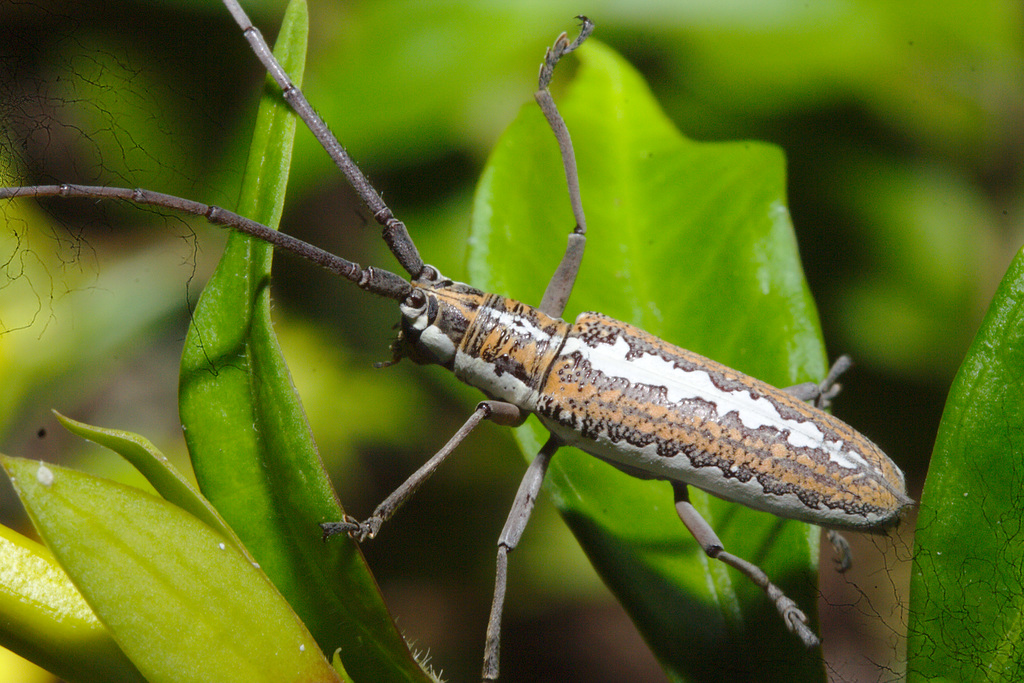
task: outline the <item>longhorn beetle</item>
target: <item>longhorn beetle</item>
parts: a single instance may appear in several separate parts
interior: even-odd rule
[[[423,262],[404,224],[397,219],[279,64],[236,0],[223,0],[258,58],[281,88],[285,99],[311,130],[383,228],[382,237],[411,280],[375,267],[365,268],[221,208],[141,189],[64,185],[0,188],[0,198],[53,196],[124,199],[206,217],[211,222],[244,232],[309,260],[375,294],[398,301],[402,322],[391,363],[406,357],[418,364],[439,364],[487,396],[445,446],[362,521],[351,518],[322,524],[324,537],[347,533],[361,542],[372,537],[482,420],[516,426],[534,413],[551,435],[527,469],[498,543],[495,589],[485,645],[483,679],[498,678],[500,627],[507,580],[507,555],[520,541],[552,456],[563,445],[575,446],[635,477],[671,481],[677,514],[707,555],[737,569],[765,591],[787,625],[809,648],[819,644],[803,613],[758,567],[730,553],[688,500],[688,484],[756,509],[826,527],[846,566],[846,547],[834,529],[878,530],[896,524],[901,510],[910,504],[901,471],[872,442],[823,410],[838,390],[835,379],[850,363],[841,357],[822,383],[778,389],[601,314],[585,311],[572,323],[560,320],[584,255],[586,225],[570,136],[548,89],[557,62],[586,40],[594,26],[585,16],[574,41],[561,33],[543,59],[535,96],[560,148],[575,222],[564,254],[537,308],[451,280]]]

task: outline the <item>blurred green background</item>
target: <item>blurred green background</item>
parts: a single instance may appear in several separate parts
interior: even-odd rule
[[[677,2],[313,2],[306,93],[412,233],[426,259],[456,278],[462,273],[473,185],[493,142],[522,105],[531,106],[537,67],[546,46],[582,12],[597,22],[596,35],[635,63],[684,134],[698,140],[758,139],[781,145],[789,161],[790,208],[831,354],[851,353],[857,362],[835,411],[882,446],[907,473],[912,495],[918,497],[947,388],[996,284],[1024,237],[1024,15],[1019,1]],[[232,207],[263,75],[226,11],[216,0],[2,4],[0,13],[0,185],[69,182],[138,186]],[[189,312],[225,237],[214,228],[161,213],[90,202],[17,202],[0,205],[0,452],[46,458],[140,484],[126,464],[64,435],[48,412],[52,407],[85,422],[136,431],[185,461],[176,408],[177,365]],[[456,429],[477,397],[437,369],[371,367],[387,357],[397,313],[392,305],[280,256],[275,273],[279,332],[320,446],[347,510],[363,517]],[[365,551],[402,630],[453,681],[477,675],[493,578],[494,545],[524,466],[505,432],[483,427]],[[506,680],[659,680],[659,669],[549,506],[542,505],[513,561],[503,666]],[[895,539],[855,539],[855,573],[838,578],[823,552],[822,619],[830,671],[837,681],[898,679],[911,518]],[[310,136],[299,132],[283,229],[356,261],[394,268],[371,221]],[[271,41],[284,3],[264,0],[244,5]],[[24,514],[6,482],[0,484],[3,522],[24,529]],[[0,659],[0,682],[30,676]]]

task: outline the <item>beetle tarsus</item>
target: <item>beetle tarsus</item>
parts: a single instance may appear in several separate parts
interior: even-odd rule
[[[836,572],[843,573],[852,568],[852,551],[849,542],[838,531],[832,530],[827,530],[827,537],[832,546],[835,553]]]

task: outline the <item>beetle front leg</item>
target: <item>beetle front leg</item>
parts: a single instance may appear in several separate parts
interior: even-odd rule
[[[788,598],[781,589],[773,584],[763,570],[751,563],[725,551],[722,543],[708,523],[701,516],[689,501],[687,485],[672,481],[675,498],[676,510],[680,518],[708,556],[723,562],[739,571],[764,590],[770,599],[774,602],[788,629],[799,637],[808,648],[818,646],[820,642],[817,636],[807,625],[808,619],[792,599]]]
[[[498,541],[497,565],[495,583],[495,589],[487,630],[482,677],[484,681],[496,681],[499,674],[500,628],[507,583],[507,573],[508,555],[518,544],[529,519],[551,458],[561,444],[552,434],[528,468],[517,492],[513,505]]]
[[[576,224],[569,236],[566,252],[546,288],[539,309],[554,317],[561,317],[574,285],[581,263],[585,247],[586,223],[580,192],[577,165],[569,131],[557,108],[549,89],[550,82],[556,65],[563,56],[573,51],[586,40],[593,30],[594,24],[586,17],[580,16],[581,25],[580,32],[576,39],[570,42],[565,32],[559,35],[552,47],[548,49],[541,67],[535,98],[556,137],[563,163],[571,205]]]
[[[515,426],[522,423],[526,415],[514,405],[506,402],[490,400],[479,403],[475,411],[445,445],[380,504],[369,518],[361,522],[348,516],[343,521],[322,523],[323,535],[325,540],[336,534],[347,533],[360,542],[375,537],[383,523],[390,519],[394,514],[438,468],[451,453],[482,420],[487,419],[500,425]]]

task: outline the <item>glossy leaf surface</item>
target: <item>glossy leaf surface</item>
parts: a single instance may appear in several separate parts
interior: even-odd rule
[[[0,615],[0,644],[72,683],[97,682],[113,680],[128,682],[145,680],[113,640],[109,630],[101,623],[48,549],[36,542],[4,526],[0,526]]]
[[[949,393],[921,501],[915,543],[908,642],[908,681],[1013,681],[1024,675],[1024,633],[1022,629],[1024,550],[1019,537],[1024,511],[1024,434],[1020,428],[1024,421],[1024,252],[1019,252],[1004,277]]]
[[[34,461],[4,457],[3,464],[41,536],[123,650],[150,683],[201,681],[339,681],[303,624],[265,576],[223,536],[174,505],[140,490],[71,470]]]
[[[180,507],[232,541],[241,548],[240,542],[212,505],[201,496],[184,477],[153,444],[143,437],[127,432],[96,427],[73,420],[57,413],[57,418],[65,428],[77,435],[106,447],[122,456],[144,475],[147,480],[164,499]]]
[[[318,524],[343,517],[318,453],[271,325],[269,288],[272,248],[239,234],[232,234],[217,270],[208,283],[194,313],[182,361],[180,392],[180,412],[194,468],[203,493],[218,509],[328,653],[341,647],[344,664],[353,677],[369,680],[422,680],[424,676],[395,628],[357,546],[345,536],[324,544]],[[262,101],[237,212],[274,228],[281,216],[296,121],[275,85],[269,85]],[[305,47],[305,7],[295,3],[282,28],[275,53],[295,82],[300,84]]]

